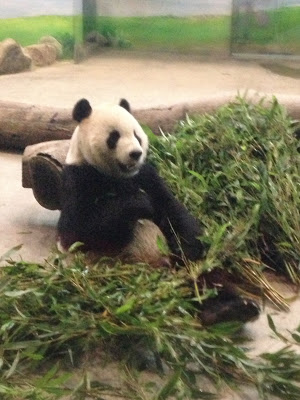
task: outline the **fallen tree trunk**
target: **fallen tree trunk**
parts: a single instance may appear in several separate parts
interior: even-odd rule
[[[7,149],[14,149],[23,150],[26,146],[42,142],[53,140],[62,140],[70,138],[76,125],[71,116],[71,110],[57,108],[43,107],[18,103],[13,103],[0,101],[0,148]],[[179,120],[185,119],[187,114],[197,114],[212,113],[219,107],[235,99],[237,93],[229,92],[202,99],[196,102],[182,103],[167,107],[163,106],[154,108],[133,110],[133,114],[141,124],[147,125],[154,133],[158,134],[162,131],[168,132],[172,132]],[[293,119],[300,119],[300,96],[287,96],[281,95],[276,97],[281,105],[286,107],[287,111]],[[267,104],[272,99],[272,95],[263,95],[252,92],[248,92],[246,97],[249,102],[257,103],[264,97]]]
[[[23,150],[26,146],[46,141],[66,139],[70,138],[76,124],[72,119],[70,110],[62,109],[58,109],[20,103],[15,103],[0,101],[0,148]]]

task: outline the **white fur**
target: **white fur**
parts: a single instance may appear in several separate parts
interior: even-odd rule
[[[99,170],[112,176],[121,177],[127,177],[132,176],[137,173],[144,162],[147,154],[148,146],[148,138],[142,128],[134,117],[127,111],[119,105],[104,104],[97,108],[92,110],[90,116],[82,120],[76,128],[71,139],[70,147],[66,159],[66,164],[72,164],[81,165],[86,163],[93,166]],[[109,149],[106,142],[112,130],[116,130],[121,134],[115,149]],[[129,154],[133,151],[141,151],[143,155],[137,160],[133,160]],[[120,169],[120,163],[128,169],[125,171]],[[135,136],[135,133],[141,140],[141,145]]]

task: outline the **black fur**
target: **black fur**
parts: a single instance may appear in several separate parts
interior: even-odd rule
[[[130,113],[131,113],[131,108],[129,102],[125,99],[121,99],[119,103],[119,105]]]
[[[153,208],[147,195],[140,190],[135,181],[128,179],[116,179],[101,173],[89,165],[81,166],[70,165],[63,168],[63,183],[64,193],[61,214],[58,224],[58,232],[62,245],[67,248],[76,241],[84,242],[86,250],[95,250],[104,251],[108,248],[114,252],[118,252],[132,240],[133,230],[137,220],[143,218],[151,219],[153,215]]]
[[[58,232],[62,245],[67,248],[77,241],[83,242],[87,249],[104,251],[109,249],[117,253],[132,240],[134,227],[138,219],[151,219],[158,225],[166,237],[171,250],[180,260],[183,256],[191,260],[197,260],[202,256],[203,250],[202,244],[197,238],[201,233],[200,224],[176,199],[159,176],[154,167],[146,163],[137,175],[131,178],[121,179],[113,178],[101,173],[89,165],[81,166],[66,166],[63,171],[63,182],[65,195],[62,202],[62,210],[58,225]]]
[[[84,250],[95,250],[106,255],[118,255],[123,248],[132,241],[134,228],[138,219],[149,219],[154,221],[165,235],[171,250],[175,256],[175,260],[180,263],[185,259],[196,261],[203,256],[203,246],[198,238],[201,234],[200,224],[173,195],[159,176],[154,167],[149,164],[144,164],[139,173],[132,178],[118,179],[101,173],[89,165],[80,166],[70,165],[63,167],[63,188],[64,192],[61,214],[58,225],[59,238],[63,247],[68,248],[75,242],[84,242]],[[240,297],[230,285],[234,286],[233,277],[229,277],[229,288],[226,283],[226,277],[216,277],[217,270],[201,275],[198,283],[199,287],[215,287],[221,291],[221,295],[203,302],[199,310],[202,323],[208,325],[220,322],[237,320],[241,322],[246,322],[258,316],[259,308],[255,302]]]
[[[153,220],[159,227],[164,234],[167,240],[171,250],[179,259],[186,258],[193,261],[200,259],[203,255],[203,246],[198,238],[201,234],[201,227],[199,221],[190,214],[187,210],[174,196],[168,188],[153,166],[149,164],[145,164],[142,168],[140,172],[135,178],[139,187],[145,191],[149,197],[154,210],[154,215]]]
[[[90,116],[92,112],[92,107],[91,107],[89,102],[85,99],[81,99],[74,105],[72,116],[75,121],[80,122],[84,119]]]
[[[112,130],[114,131],[111,131],[107,140],[106,141],[108,148],[111,150],[115,149],[117,145],[117,143],[120,137],[120,133],[116,130]]]
[[[137,140],[138,141],[140,145],[142,145],[142,141],[140,137],[137,135],[135,131],[134,130],[134,135]]]

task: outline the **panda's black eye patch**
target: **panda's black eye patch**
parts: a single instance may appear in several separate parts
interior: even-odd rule
[[[118,141],[120,137],[120,133],[116,130],[112,130],[114,131],[111,131],[108,138],[106,142],[109,149],[111,150],[115,149]]]
[[[137,135],[135,131],[134,130],[134,135],[135,137],[138,141],[141,146],[142,142],[141,138]]]

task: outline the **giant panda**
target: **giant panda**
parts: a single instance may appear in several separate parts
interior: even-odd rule
[[[176,199],[159,176],[154,167],[147,163],[148,138],[140,125],[131,113],[129,103],[123,98],[118,105],[104,104],[94,110],[86,99],[79,100],[73,110],[73,118],[79,123],[72,136],[63,174],[64,191],[61,214],[58,225],[59,241],[63,248],[67,248],[73,243],[78,241],[84,243],[86,250],[98,252],[103,255],[114,256],[134,262],[141,261],[152,264],[169,263],[167,257],[162,255],[157,243],[157,237],[165,238],[173,256],[180,260],[184,259],[195,260],[201,257],[204,248],[198,238],[201,233],[200,224]]]
[[[204,247],[199,238],[201,234],[201,225],[175,197],[152,165],[147,162],[148,137],[138,122],[131,113],[130,106],[127,100],[122,99],[118,105],[103,104],[93,109],[88,100],[82,99],[75,104],[73,111],[73,118],[78,124],[72,136],[63,171],[63,191],[61,212],[58,224],[58,236],[61,247],[67,249],[75,242],[83,242],[85,251],[102,256],[119,257],[122,261],[143,262],[157,266],[174,264],[179,265],[189,261],[196,261],[203,257]],[[255,305],[233,295],[234,301],[230,298],[231,310],[236,309],[232,318],[240,315],[239,319],[256,315],[258,310]],[[212,304],[213,315],[205,310],[208,321],[217,322],[223,319],[215,316],[223,308]],[[166,241],[169,251],[169,255],[162,254],[158,241],[159,236]],[[221,299],[222,305],[225,299]]]

